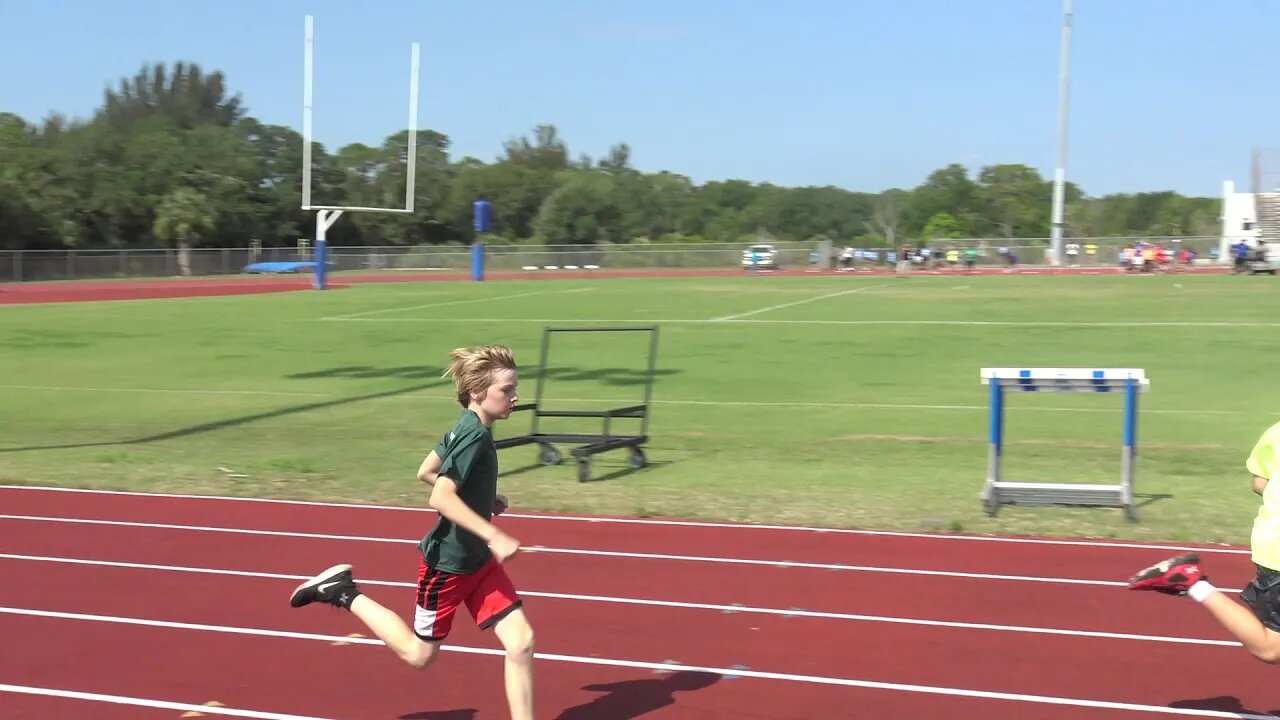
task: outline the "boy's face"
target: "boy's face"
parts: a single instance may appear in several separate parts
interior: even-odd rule
[[[518,399],[517,392],[518,378],[515,370],[502,370],[495,373],[483,396],[478,398],[480,409],[485,416],[494,420],[505,419],[509,417]]]

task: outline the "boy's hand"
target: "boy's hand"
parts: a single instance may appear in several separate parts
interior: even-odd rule
[[[502,514],[509,506],[508,500],[504,495],[498,494],[495,499],[493,510],[494,516]]]
[[[495,558],[499,563],[503,563],[518,553],[520,549],[520,544],[518,540],[500,531],[498,531],[489,542],[488,546],[493,553]]]

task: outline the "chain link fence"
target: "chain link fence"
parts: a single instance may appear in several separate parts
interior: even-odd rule
[[[93,279],[239,275],[252,263],[304,261],[313,259],[308,245],[298,247],[159,249],[0,250],[0,282],[19,282]],[[653,270],[672,269],[744,269],[744,253],[751,246],[735,243],[679,244],[636,244],[618,245],[486,245],[486,271],[496,273],[559,269]],[[439,245],[435,246],[329,247],[328,258],[336,271],[383,273],[451,273],[471,271],[472,251],[468,245]],[[1141,242],[1163,245],[1173,251],[1184,248],[1194,251],[1197,264],[1222,262],[1221,249],[1237,239],[1216,237],[1122,238],[1072,238],[1066,241],[1080,246],[1077,265],[1116,266],[1123,248]],[[1006,248],[1021,265],[1047,265],[1047,238],[970,238],[933,240],[927,244],[936,258],[971,246],[979,249],[978,265],[1004,265],[1008,262],[999,250]],[[776,250],[775,262],[781,269],[839,268],[847,247],[840,242],[814,241],[806,242],[766,242]],[[898,247],[852,247],[855,267],[889,266],[896,262]]]

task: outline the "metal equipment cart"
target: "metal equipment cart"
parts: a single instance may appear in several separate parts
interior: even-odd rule
[[[624,448],[628,449],[628,464],[633,470],[645,467],[647,459],[642,447],[649,439],[649,414],[655,370],[658,334],[658,326],[572,326],[568,327],[548,327],[544,329],[535,399],[532,403],[518,403],[512,412],[528,411],[532,412],[532,425],[529,434],[495,440],[498,449],[534,444],[539,446],[538,461],[544,465],[559,465],[563,456],[553,443],[580,444],[570,451],[576,462],[578,482],[588,482],[591,477],[591,458],[600,453]],[[645,373],[643,403],[604,410],[549,410],[543,408],[549,354],[552,337],[559,333],[650,333],[647,369]],[[599,418],[602,422],[601,433],[548,433],[539,431],[539,421],[543,418]],[[640,428],[636,434],[615,434],[610,426],[613,419],[640,420]]]

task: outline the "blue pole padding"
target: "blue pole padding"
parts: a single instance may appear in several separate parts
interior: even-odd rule
[[[1137,392],[1137,382],[1132,378],[1126,379],[1125,392],[1124,425],[1123,433],[1124,437],[1124,446],[1129,453],[1133,454],[1136,442]]]
[[[317,289],[325,289],[326,285],[327,253],[327,242],[324,240],[318,240],[315,245],[314,255],[315,259],[314,287]]]
[[[484,265],[485,261],[484,252],[484,246],[483,242],[475,241],[472,247],[472,280],[481,282],[484,278]]]
[[[990,406],[989,433],[990,443],[999,453],[1002,447],[1003,421],[1003,389],[998,379],[993,378],[990,381]]]
[[[473,228],[477,234],[482,234],[490,232],[493,226],[493,209],[490,202],[483,200],[478,200],[473,202]]]

